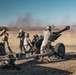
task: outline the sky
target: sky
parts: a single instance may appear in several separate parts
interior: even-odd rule
[[[32,18],[38,20],[39,20],[45,23],[46,24],[59,25],[72,24],[76,24],[76,0],[0,0],[0,24],[1,26],[6,25],[7,25],[11,22],[17,23],[16,22],[20,17],[24,17],[27,13],[31,14]]]

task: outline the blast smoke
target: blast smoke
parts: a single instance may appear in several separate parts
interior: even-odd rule
[[[30,13],[26,13],[24,17],[17,18],[19,19],[16,21],[16,26],[31,26],[32,24],[32,19],[33,21],[31,14]]]
[[[30,13],[26,13],[24,17],[19,17],[16,22],[9,22],[8,25],[11,26],[24,27],[37,26],[39,26],[44,25],[43,21],[36,19],[34,19]]]

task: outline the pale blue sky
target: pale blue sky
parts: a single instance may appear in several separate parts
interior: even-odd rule
[[[26,13],[30,13],[34,19],[36,19],[40,20],[49,24],[53,24],[57,25],[62,24],[76,24],[76,0],[0,0],[0,25],[8,25],[9,22],[16,22],[19,17],[24,16],[25,16]]]

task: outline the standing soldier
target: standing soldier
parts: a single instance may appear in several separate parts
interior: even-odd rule
[[[31,42],[36,54],[38,53],[39,47],[39,37],[36,33],[33,37],[33,38],[32,42]]]
[[[51,26],[48,26],[45,31],[44,33],[44,37],[41,47],[41,54],[42,54],[50,50],[51,40],[52,37]]]
[[[6,43],[8,48],[11,53],[12,53],[12,51],[9,45],[8,39],[9,35],[6,31],[6,29],[4,29],[0,35],[1,37],[2,35],[2,41],[4,45],[4,49],[5,47],[5,43]]]
[[[24,43],[25,33],[22,29],[20,29],[19,34],[18,33],[17,38],[20,38],[20,46],[19,44],[20,48],[22,54],[24,50],[25,51]]]
[[[6,33],[6,29],[4,29],[0,35],[0,37],[1,35],[3,39],[2,40],[5,45],[6,42],[8,47],[9,45],[8,39],[9,35],[10,34]]]
[[[32,48],[32,45],[31,45],[31,40],[29,39],[29,33],[27,33],[25,34],[24,44],[25,48],[27,50],[27,49],[30,50]],[[28,49],[29,48],[29,49]]]

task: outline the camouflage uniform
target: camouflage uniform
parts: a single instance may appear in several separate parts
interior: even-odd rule
[[[50,50],[51,40],[52,36],[51,27],[47,27],[47,28],[44,33],[44,39],[41,46],[41,54],[45,53]]]
[[[5,41],[9,47],[9,43],[8,40],[9,34],[5,32],[7,31],[4,29],[0,35],[1,37],[2,35],[2,40],[5,45]]]
[[[24,45],[26,50],[28,50],[26,49],[30,50],[31,46],[32,48],[31,41],[29,38],[29,33],[27,33],[25,34]],[[30,49],[28,49],[28,48],[29,48]]]
[[[20,38],[20,47],[21,53],[25,50],[24,43],[25,33],[22,29],[19,31],[19,35],[18,33],[17,38]]]
[[[40,46],[38,45],[40,45],[39,41],[39,37],[36,33],[33,37],[33,39],[31,43],[32,43],[33,48],[35,52],[35,54],[39,54],[40,50]]]

